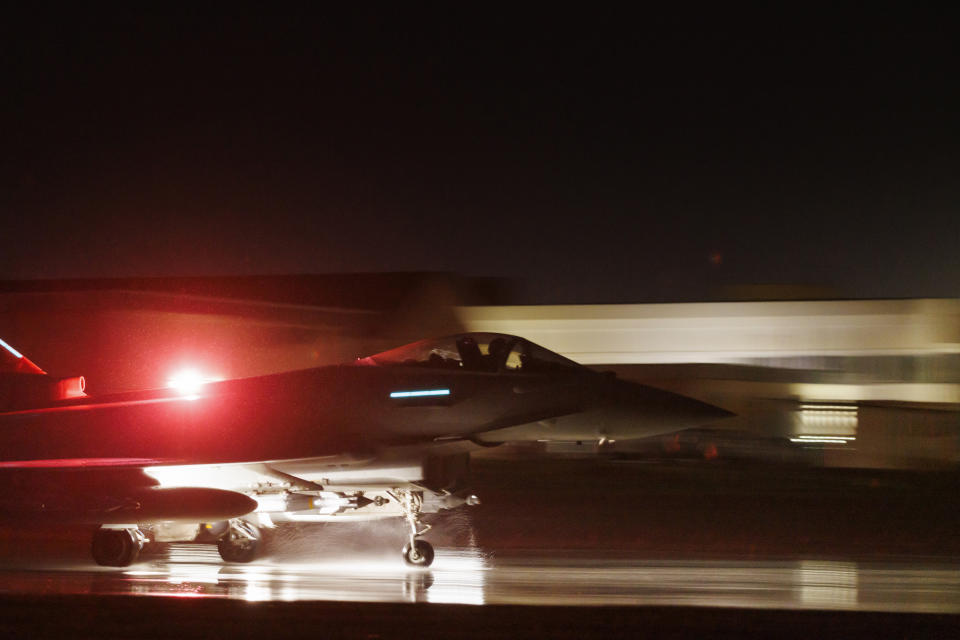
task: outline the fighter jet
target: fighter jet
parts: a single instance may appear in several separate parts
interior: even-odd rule
[[[234,380],[197,380],[167,388],[89,397],[81,377],[53,378],[2,340],[0,352],[0,516],[18,522],[95,523],[91,555],[102,566],[125,566],[135,561],[146,542],[192,541],[215,544],[225,562],[250,562],[258,553],[262,529],[286,522],[322,522],[395,517],[405,519],[410,534],[401,554],[409,565],[425,567],[433,562],[434,548],[422,537],[429,528],[421,514],[477,503],[468,486],[470,452],[504,443],[560,440],[603,442],[673,432],[733,415],[712,405],[596,372],[518,336],[491,333],[467,333],[421,341],[344,364]]]

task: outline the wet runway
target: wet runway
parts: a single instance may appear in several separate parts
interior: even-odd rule
[[[123,570],[95,566],[89,557],[92,529],[57,527],[0,528],[0,636],[118,638],[303,637],[321,630],[324,637],[358,638],[493,637],[766,637],[790,638],[833,637],[953,637],[960,617],[960,518],[954,504],[960,482],[958,475],[685,464],[627,464],[597,460],[482,460],[473,468],[482,506],[435,515],[428,537],[438,551],[430,570],[409,570],[399,557],[405,530],[397,521],[282,527],[268,533],[264,557],[248,565],[224,564],[213,546],[175,544],[155,550]]]
[[[491,555],[477,549],[439,548],[435,565],[428,570],[408,570],[398,558],[372,557],[325,558],[319,562],[272,562],[267,560],[245,565],[224,565],[211,545],[172,545],[164,554],[124,569],[105,569],[92,564],[48,565],[40,569],[8,568],[0,574],[0,594],[39,595],[65,594],[166,596],[267,601],[415,602],[483,605],[636,606],[686,606],[960,614],[960,564],[940,561],[866,562],[823,560],[766,561],[692,560],[646,560],[619,554],[532,552]]]

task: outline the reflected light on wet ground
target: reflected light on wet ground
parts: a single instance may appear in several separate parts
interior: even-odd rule
[[[625,556],[535,551],[490,556],[475,548],[438,548],[436,561],[429,570],[407,568],[398,557],[344,557],[321,561],[293,562],[260,561],[247,565],[224,565],[212,545],[172,545],[168,554],[125,569],[109,570],[86,564],[44,570],[10,569],[0,572],[0,593],[55,593],[116,594],[227,598],[252,601],[428,602],[432,603],[579,606],[686,606],[915,612],[920,613],[960,613],[960,566],[953,562],[864,562],[821,560],[784,561],[652,560]]]
[[[224,564],[213,546],[184,544],[171,545],[166,557],[122,572],[130,589],[119,588],[116,592],[175,595],[198,595],[239,598],[251,601],[277,600],[418,601],[484,605],[485,573],[488,567],[486,557],[477,549],[439,549],[433,566],[428,570],[407,568],[399,559],[382,559],[374,557],[310,562],[273,563],[267,560],[246,565]]]
[[[490,572],[486,600],[491,603],[508,603],[578,605],[670,605],[808,609],[907,611],[918,612],[960,612],[960,573],[956,564],[872,563],[833,561],[772,562],[768,561],[640,561],[616,558],[585,558],[500,561],[496,570]],[[521,600],[514,599],[520,592],[526,594]]]
[[[797,574],[795,578],[800,590],[800,597],[803,604],[813,607],[840,608],[856,608],[859,596],[858,581],[859,574],[856,563],[843,562],[803,561],[796,570]]]

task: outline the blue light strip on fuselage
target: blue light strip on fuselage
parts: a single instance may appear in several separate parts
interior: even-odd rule
[[[397,391],[389,393],[391,398],[410,398],[417,397],[440,396],[447,396],[451,394],[450,389],[433,389],[431,390],[403,391]]]
[[[11,346],[1,339],[0,340],[0,345],[8,351],[17,358],[23,358],[24,356]]]

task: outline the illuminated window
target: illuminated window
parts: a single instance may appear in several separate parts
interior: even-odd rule
[[[800,416],[798,432],[791,440],[796,443],[828,445],[846,445],[856,440],[858,421],[857,405],[804,403],[800,405]]]

